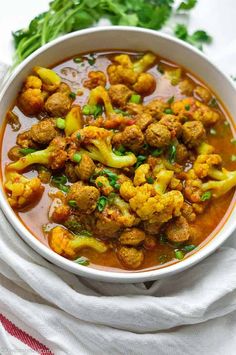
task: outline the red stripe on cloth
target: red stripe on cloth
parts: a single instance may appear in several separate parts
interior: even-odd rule
[[[28,334],[24,331],[20,329],[0,313],[0,321],[7,332],[37,352],[41,355],[53,355],[53,354],[50,350],[50,349]]]

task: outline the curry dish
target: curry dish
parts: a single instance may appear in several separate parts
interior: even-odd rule
[[[22,85],[14,106],[7,114],[2,140],[2,170],[3,182],[9,203],[27,228],[39,239],[58,254],[82,265],[119,271],[158,268],[182,260],[199,249],[223,224],[233,204],[234,189],[236,184],[236,141],[233,137],[232,123],[220,102],[212,91],[186,70],[151,53],[120,53],[114,52],[84,54],[60,63],[52,69],[35,67]]]

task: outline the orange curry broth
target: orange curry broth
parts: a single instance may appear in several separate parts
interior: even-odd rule
[[[192,254],[207,243],[222,227],[232,211],[235,204],[235,198],[234,189],[233,189],[225,195],[212,201],[207,208],[207,212],[197,216],[196,220],[189,225],[195,228],[197,232],[195,236],[191,237],[190,243],[199,246],[199,247],[187,255]],[[64,61],[52,67],[71,88],[71,90],[77,94],[74,104],[85,105],[88,99],[89,89],[83,87],[83,81],[87,79],[88,72],[92,70],[101,70],[106,73],[107,66],[111,63],[109,59],[111,55],[122,52],[120,51],[94,53],[95,63],[92,65],[86,62],[82,67],[80,63],[75,63],[72,58]],[[231,155],[236,153],[236,146],[230,142],[233,136],[232,131],[235,131],[232,120],[222,104],[217,97],[217,99],[222,118],[219,123],[215,124],[216,135],[207,134],[208,141],[215,147],[215,152],[220,154],[224,162],[224,167],[230,170],[236,170],[236,162],[231,162]],[[48,185],[44,185],[45,189],[44,193],[40,201],[33,207],[23,212],[16,213],[18,217],[28,230],[39,240],[46,245],[48,245],[47,238],[42,229],[42,225],[48,224],[48,209],[51,202],[48,193],[56,190]],[[89,266],[95,268],[126,272],[131,272],[125,269],[118,259],[115,252],[111,249],[104,253],[100,254],[91,249],[82,249],[81,254],[90,260]],[[157,243],[157,247],[153,250],[144,250],[145,257],[141,269],[146,270],[166,266],[178,261],[173,259],[173,248],[165,244],[163,245]],[[145,96],[144,103],[148,102],[155,98],[162,99],[166,102],[170,97],[174,96],[176,101],[187,96],[181,94],[178,86],[172,86],[168,79],[164,78],[157,69],[157,65],[154,65],[149,71],[157,81],[157,86],[154,92],[149,96]],[[14,132],[9,124],[5,120],[1,136],[2,141],[1,148],[1,176],[4,176],[4,168],[10,161],[7,154],[10,148],[15,145],[16,138],[20,131]],[[28,129],[39,120],[35,118],[30,118],[24,115],[14,103],[13,111],[20,119],[21,127],[20,132]],[[191,78],[196,85],[206,86],[203,82],[198,79],[192,74],[186,71],[182,67],[184,76]],[[157,58],[157,62],[164,67],[176,67],[178,66],[162,58]],[[164,254],[171,260],[163,265],[160,264],[159,257]],[[25,173],[26,176],[37,176],[37,172],[31,171]],[[132,56],[136,56],[141,53],[126,53]],[[52,223],[53,226],[57,225]]]

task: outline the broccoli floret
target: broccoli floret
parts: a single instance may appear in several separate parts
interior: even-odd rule
[[[33,164],[37,164],[46,165],[53,169],[57,169],[63,166],[67,158],[67,154],[64,149],[66,144],[64,139],[60,137],[56,137],[50,144],[47,148],[43,150],[39,150],[22,157],[18,161],[11,163],[6,167],[7,171],[22,171],[27,167]]]
[[[80,235],[74,235],[64,228],[59,226],[57,226],[50,231],[49,236],[49,244],[52,249],[58,254],[71,259],[75,259],[78,257],[78,253],[81,249],[86,248],[91,248],[100,253],[104,253],[107,249],[106,245],[102,242],[93,237],[91,237]]]
[[[20,174],[15,172],[5,174],[7,179],[4,185],[7,191],[8,195],[8,200],[11,206],[16,209],[20,210],[36,202],[41,198],[44,188],[41,184],[40,178],[36,178],[29,179]]]
[[[86,154],[92,159],[100,162],[107,166],[115,168],[122,168],[131,166],[135,164],[137,160],[133,153],[128,153],[127,155],[119,156],[115,154],[112,150],[111,140],[114,133],[103,128],[93,127],[95,126],[88,126],[90,127],[85,127],[81,130],[78,131],[74,134],[78,135],[80,133],[82,142],[85,148],[81,148],[79,151],[80,154]]]
[[[66,116],[65,121],[65,132],[66,136],[69,136],[75,132],[83,127],[82,116],[80,106],[73,106],[69,112]]]

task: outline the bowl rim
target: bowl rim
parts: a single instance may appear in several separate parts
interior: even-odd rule
[[[236,222],[228,225],[226,229],[221,230],[228,222],[228,218],[224,223],[219,231],[201,248],[196,252],[180,262],[175,263],[165,267],[157,269],[141,271],[127,271],[129,272],[103,270],[94,268],[86,267],[75,263],[57,254],[47,246],[38,240],[25,226],[20,220],[7,202],[1,180],[0,199],[0,206],[6,217],[15,230],[20,235],[22,239],[44,258],[60,267],[80,276],[96,279],[101,281],[127,283],[154,280],[170,276],[175,273],[182,271],[194,265],[214,252],[232,233],[236,228]],[[12,81],[30,61],[49,48],[54,46],[69,39],[92,33],[101,32],[129,32],[144,33],[156,36],[178,44],[180,48],[185,48],[191,51],[197,56],[202,58],[216,70],[222,78],[228,82],[232,89],[236,94],[236,88],[230,79],[219,68],[215,63],[210,60],[201,52],[189,44],[178,39],[172,36],[158,31],[130,26],[101,26],[77,31],[63,36],[48,43],[34,52],[21,63],[11,74],[5,83],[0,93],[0,103]],[[230,215],[234,212],[235,206],[230,210]]]

